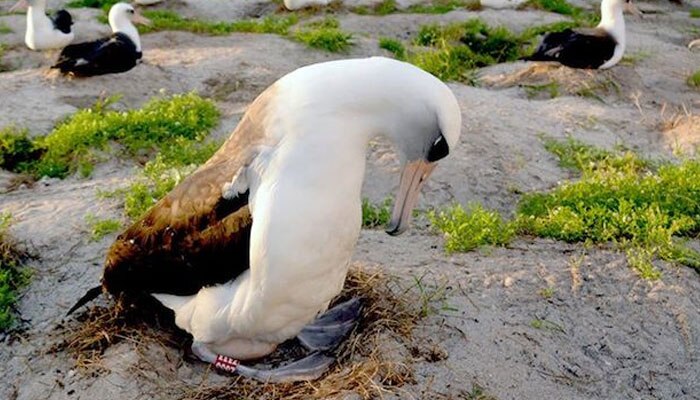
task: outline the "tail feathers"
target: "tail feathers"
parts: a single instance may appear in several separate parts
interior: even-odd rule
[[[102,285],[91,288],[87,291],[85,295],[83,295],[67,313],[66,316],[68,316],[76,310],[91,301],[98,297],[102,292]]]

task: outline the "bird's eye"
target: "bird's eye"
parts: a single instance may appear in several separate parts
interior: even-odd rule
[[[127,11],[131,14],[134,14],[136,12],[132,9],[131,9]]]
[[[430,162],[434,162],[441,159],[445,157],[449,154],[449,147],[446,140],[441,133],[432,144],[428,152],[427,159]]]

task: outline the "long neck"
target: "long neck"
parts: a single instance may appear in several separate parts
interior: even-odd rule
[[[625,43],[625,24],[622,7],[617,3],[613,3],[615,0],[604,0],[601,4],[601,20],[597,27],[604,29],[612,35],[619,44],[624,45]]]
[[[120,16],[115,18],[110,18],[110,26],[114,34],[115,33],[122,33],[128,36],[134,43],[137,51],[141,52],[141,46],[140,37],[138,31],[131,21],[124,17]]]

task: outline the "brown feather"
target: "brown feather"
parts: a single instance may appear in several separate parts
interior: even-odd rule
[[[119,236],[108,252],[102,283],[104,288],[113,295],[137,298],[150,293],[166,293],[178,295],[191,295],[197,293],[202,287],[230,281],[249,268],[250,231],[253,223],[248,204],[248,191],[229,201],[222,197],[222,187],[254,158],[257,145],[263,143],[265,119],[275,92],[273,85],[259,96],[250,107],[230,137],[208,161],[176,187]]]

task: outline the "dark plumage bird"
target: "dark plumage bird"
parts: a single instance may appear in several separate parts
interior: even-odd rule
[[[60,49],[70,44],[74,38],[74,34],[71,29],[73,22],[71,14],[65,10],[58,10],[50,19],[46,14],[46,0],[21,0],[10,9],[10,12],[27,6],[27,24],[25,36],[25,44],[32,50],[41,50]]]
[[[559,32],[553,32],[546,35],[533,55],[523,58],[528,61],[556,61],[564,65],[574,68],[597,69],[605,69],[614,66],[622,59],[626,47],[625,24],[623,16],[623,9],[626,8],[632,12],[639,13],[629,0],[602,0],[601,5],[601,20],[596,28],[585,28],[569,29]]]
[[[125,3],[117,3],[109,11],[109,23],[113,32],[112,36],[93,41],[68,46],[64,48],[53,68],[57,68],[63,73],[68,73],[78,76],[89,76],[125,72],[133,68],[142,57],[140,38],[137,30],[132,22],[147,24],[151,22],[137,13],[133,7]]]

